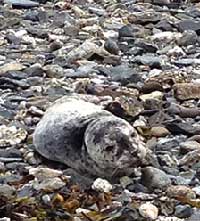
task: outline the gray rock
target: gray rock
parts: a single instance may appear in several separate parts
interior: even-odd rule
[[[155,44],[147,42],[143,41],[145,40],[140,41],[142,40],[137,40],[139,41],[136,41],[134,45],[137,47],[139,47],[143,49],[144,53],[157,53],[155,52],[159,49],[158,48]]]
[[[155,25],[155,27],[162,30],[163,31],[172,31],[173,29],[172,25],[168,22],[170,21],[168,21],[164,19],[165,20],[162,20]]]
[[[48,178],[40,182],[36,181],[33,185],[33,188],[36,190],[43,190],[54,191],[59,189],[63,187],[64,185],[65,187],[65,183],[60,179],[62,178],[54,177],[52,178]]]
[[[188,19],[180,21],[177,25],[178,29],[180,32],[184,32],[186,30],[192,30],[196,32],[198,34],[200,30],[200,22],[196,22],[196,21],[191,19]]]
[[[142,183],[143,184],[149,188],[150,190],[159,189],[163,189],[167,187],[167,186],[171,184],[171,181],[168,175],[163,171],[157,168],[151,167],[147,167],[142,169],[142,175],[141,179]]]
[[[178,205],[178,207],[177,205],[175,209],[175,213],[174,215],[180,218],[186,218],[191,217],[193,213],[193,209],[188,205]]]
[[[57,65],[47,65],[43,68],[46,73],[47,77],[52,78],[59,78],[63,77],[63,68],[61,66]]]
[[[105,51],[106,49],[109,53],[113,54],[118,55],[120,51],[119,47],[115,41],[109,38],[109,39],[106,40],[104,45]]]
[[[177,40],[177,43],[181,46],[195,45],[197,43],[198,37],[195,31],[191,30],[186,30],[182,33],[184,34]]]
[[[0,149],[0,157],[11,158],[21,158],[22,157],[21,152],[17,149],[12,148],[8,148],[6,149]]]
[[[127,65],[125,64],[121,64],[123,65],[114,66],[116,67],[111,67],[111,68],[107,70],[109,70],[108,75],[114,81],[120,82],[124,85],[125,84],[132,83],[136,83],[141,80],[141,78],[137,71],[135,69],[131,68]]]
[[[93,13],[99,16],[103,16],[105,14],[105,10],[103,9],[98,8],[94,7],[89,7],[88,10],[90,13]]]
[[[34,76],[42,77],[44,72],[43,68],[42,70],[42,65],[38,63],[36,63],[32,65],[25,70],[26,73],[31,77],[36,77]]]
[[[136,63],[150,66],[152,68],[161,68],[162,60],[160,57],[156,56],[153,54],[146,54],[141,56],[137,56],[132,60],[130,60],[134,63]]]
[[[6,170],[5,165],[3,162],[0,162],[0,173],[5,172],[5,168]]]
[[[9,199],[11,199],[14,195],[16,192],[15,188],[14,187],[7,184],[1,184],[0,187],[0,196],[4,196],[8,198]]]
[[[174,64],[180,67],[188,66],[193,65],[199,65],[200,63],[200,59],[196,58],[182,58],[184,59],[180,59],[173,62]]]
[[[181,153],[185,154],[185,153],[196,150],[200,150],[200,143],[199,143],[196,141],[189,140],[181,143],[180,144],[180,149]]]
[[[136,29],[136,30],[129,25],[125,25],[127,26],[123,26],[123,27],[119,29],[119,38],[128,37],[134,37],[134,31],[138,31],[138,29]]]
[[[30,8],[39,6],[39,3],[29,0],[4,0],[4,3],[8,3],[13,5],[12,6],[20,8]]]

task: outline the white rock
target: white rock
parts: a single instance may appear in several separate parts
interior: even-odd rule
[[[175,46],[175,47],[169,50],[167,54],[170,55],[177,56],[181,56],[185,55],[185,53],[181,47],[177,46]]]
[[[117,31],[111,30],[107,30],[109,31],[106,31],[103,33],[105,38],[118,38],[119,35]]]
[[[36,181],[33,185],[34,189],[39,190],[45,190],[52,191],[57,190],[63,187],[64,185],[65,187],[65,184],[60,178],[56,177],[52,178],[51,178],[44,180],[40,183],[39,183]]]
[[[34,37],[31,37],[27,35],[23,35],[25,36],[22,36],[22,39],[23,43],[31,44],[33,47],[36,47],[36,41]]]
[[[168,40],[171,40],[180,38],[182,35],[181,33],[176,33],[168,31],[163,32],[157,33],[152,36],[151,35],[152,40],[166,40],[164,39]]]
[[[48,178],[51,178],[61,176],[63,174],[62,171],[57,170],[48,168],[44,168],[40,167],[42,168],[30,168],[29,170],[29,174],[32,175],[37,178],[41,180]]]
[[[175,217],[166,217],[160,216],[154,221],[183,221],[186,219],[182,219]]]
[[[147,123],[145,118],[143,116],[139,116],[139,117],[133,124],[134,127],[145,127]]]
[[[51,199],[49,195],[47,194],[46,194],[42,196],[42,200],[45,204],[49,204],[51,201]]]
[[[11,63],[7,63],[1,66],[0,67],[0,74],[2,74],[8,71],[19,71],[24,69],[26,67],[22,64],[17,62],[9,62]]]
[[[78,217],[74,217],[74,221],[80,221],[82,220]]]
[[[112,186],[107,180],[99,178],[97,178],[92,185],[92,189],[102,192],[110,192],[112,190]]]
[[[15,31],[15,36],[19,38],[20,38],[25,35],[29,33],[24,29],[23,29],[21,30],[20,30],[16,32]]]
[[[139,207],[139,211],[140,215],[146,218],[151,218],[149,219],[155,220],[158,216],[158,208],[149,202],[143,204]]]
[[[4,218],[0,218],[0,221],[11,221],[11,219],[7,217],[2,217]]]
[[[76,208],[76,213],[79,214],[83,213],[86,214],[92,211],[90,211],[90,210],[82,208],[78,208],[77,210]]]
[[[163,96],[163,93],[159,91],[155,91],[153,92],[148,94],[144,94],[140,96],[140,98],[142,101],[146,101],[148,99],[152,99],[161,100]]]

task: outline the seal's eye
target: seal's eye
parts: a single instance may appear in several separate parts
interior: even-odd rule
[[[131,137],[135,137],[136,136],[136,132],[135,131],[131,133]]]
[[[111,152],[114,148],[114,146],[107,146],[106,148],[105,146],[105,151]]]

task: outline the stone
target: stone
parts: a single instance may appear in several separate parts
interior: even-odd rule
[[[57,170],[48,168],[44,168],[40,167],[41,168],[37,167],[39,168],[30,168],[29,170],[29,174],[32,175],[38,179],[41,180],[48,178],[52,178],[60,176],[63,174],[62,171]]]
[[[64,72],[62,67],[58,65],[47,65],[43,67],[43,69],[46,73],[47,77],[52,78],[60,78],[64,76]]]
[[[8,198],[8,199],[12,199],[15,195],[16,191],[14,187],[7,184],[1,184],[0,187],[0,196],[4,196]]]
[[[168,135],[170,135],[170,133],[168,129],[164,127],[158,126],[156,127],[152,127],[150,131],[150,133],[152,136],[159,137],[164,137]]]
[[[37,181],[33,184],[33,188],[36,190],[40,190],[53,191],[60,189],[65,186],[65,182],[63,182],[60,178],[56,177],[52,177],[54,178],[48,178],[40,182],[37,182]]]
[[[0,73],[1,75],[9,71],[19,71],[24,69],[26,67],[20,63],[16,62],[9,62],[11,63],[7,63],[1,66],[0,67]]]
[[[34,1],[28,0],[4,0],[4,3],[11,4],[12,4],[12,6],[19,8],[29,8],[38,7],[39,5],[40,4]]]
[[[112,190],[112,186],[107,180],[99,178],[97,178],[92,185],[92,189],[102,192],[110,192]]]
[[[25,140],[27,136],[27,132],[23,129],[21,128],[17,128],[14,126],[6,127],[8,126],[2,125],[0,127],[0,146],[6,146],[15,145],[20,143]]]
[[[123,64],[113,67],[110,68],[108,73],[107,73],[111,78],[114,81],[120,82],[124,85],[128,84],[129,83],[135,83],[139,81],[140,80],[140,76],[139,75],[135,69],[131,68],[127,65],[126,64]]]
[[[11,221],[11,219],[7,217],[2,217],[4,218],[0,218],[0,221]]]
[[[183,154],[187,153],[191,151],[198,150],[200,150],[200,143],[199,143],[196,141],[191,141],[190,140],[180,143],[180,150],[182,154],[183,152]]]
[[[21,152],[17,149],[13,148],[7,148],[5,149],[0,149],[0,157],[7,158],[21,158],[22,156]]]
[[[200,59],[192,58],[184,58],[177,60],[173,62],[175,65],[181,67],[193,65],[199,65],[200,63]]]
[[[142,204],[139,208],[139,212],[142,217],[152,220],[154,220],[158,217],[158,213],[159,211],[157,207],[151,203],[149,202]]]
[[[170,187],[170,184],[166,191],[167,196],[171,198],[179,199],[188,200],[196,199],[196,195],[195,191],[194,191],[190,188],[184,185],[171,185]]]
[[[175,84],[173,88],[174,92],[174,94],[175,98],[182,101],[192,99],[199,99],[200,97],[200,84],[196,83],[178,83],[180,84]]]
[[[177,217],[173,216],[166,217],[162,216],[159,216],[157,220],[156,218],[156,221],[185,221],[185,219],[181,219]],[[195,220],[189,220],[192,221],[197,221]]]
[[[173,29],[172,24],[171,26],[170,22],[165,19],[160,21],[154,26],[157,28],[162,30],[163,31],[172,31]]]
[[[168,175],[163,171],[157,168],[151,167],[150,166],[142,169],[142,174],[141,181],[143,185],[147,186],[150,190],[159,189],[166,189],[171,183],[171,181]]]
[[[139,64],[151,66],[149,67],[153,68],[161,68],[162,64],[162,59],[157,56],[153,55],[155,54],[149,55],[151,54],[144,54],[146,55],[137,56],[132,60],[131,61],[131,62]]]
[[[134,37],[134,31],[133,33],[134,30],[130,27],[132,26],[125,25],[127,26],[123,26],[123,27],[119,29],[119,38],[128,37]]]
[[[139,41],[135,41],[134,45],[137,47],[141,48],[142,49],[144,53],[156,53],[158,49],[158,48],[155,44],[144,41],[137,40]]]
[[[106,50],[110,53],[116,55],[118,55],[120,51],[119,47],[115,41],[110,38],[106,40],[104,46],[105,50]]]
[[[78,47],[71,50],[67,55],[67,61],[69,62],[73,62],[77,60],[85,58],[86,59],[90,58],[96,51],[97,53],[99,49],[98,45],[97,45],[91,41],[90,40],[86,40],[85,42]]]
[[[177,41],[178,45],[182,46],[195,45],[197,43],[198,37],[195,31],[191,30],[185,30],[182,35]]]
[[[193,213],[193,209],[188,205],[179,205],[175,207],[175,211],[174,215],[180,218],[187,218],[191,217]]]
[[[200,22],[196,22],[196,21],[191,19],[188,19],[180,21],[177,25],[178,29],[180,32],[184,32],[186,30],[192,30],[196,32],[198,34],[200,34]]]
[[[149,94],[144,94],[140,95],[140,99],[143,101],[152,100],[156,99],[154,100],[162,100],[163,96],[163,92],[159,91],[155,91]]]
[[[0,162],[0,173],[1,173],[5,172],[6,168],[4,163],[2,162]]]

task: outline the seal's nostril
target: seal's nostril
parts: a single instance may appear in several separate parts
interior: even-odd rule
[[[105,151],[108,151],[109,152],[113,150],[114,148],[114,146],[107,146],[106,148],[105,146]]]

